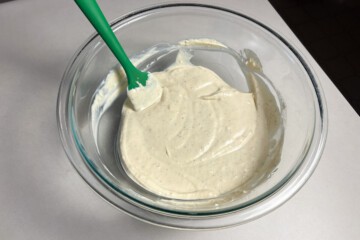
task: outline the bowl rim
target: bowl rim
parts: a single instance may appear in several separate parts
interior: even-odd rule
[[[319,107],[320,119],[315,115],[314,125],[317,120],[320,124],[319,135],[314,147],[314,138],[311,139],[308,150],[304,157],[293,172],[287,178],[282,180],[269,190],[247,204],[224,211],[194,215],[194,213],[181,212],[151,206],[128,195],[120,197],[108,186],[109,182],[103,179],[99,179],[100,176],[95,174],[88,164],[84,167],[78,165],[75,157],[84,158],[79,150],[76,141],[71,134],[71,128],[67,114],[70,111],[69,106],[69,99],[72,80],[67,78],[77,59],[84,50],[99,34],[93,33],[78,49],[69,62],[63,75],[59,90],[57,101],[57,123],[62,144],[67,155],[74,168],[89,186],[106,201],[117,208],[141,220],[158,225],[176,228],[199,229],[199,227],[185,226],[183,222],[189,219],[195,220],[204,220],[204,217],[213,220],[226,217],[233,217],[234,213],[238,214],[241,212],[243,217],[229,224],[222,226],[208,227],[204,226],[200,229],[215,228],[219,228],[247,222],[258,218],[275,209],[283,204],[299,191],[313,173],[319,161],[325,146],[328,125],[327,110],[324,94],[312,68],[306,63],[304,55],[279,34],[271,28],[260,22],[242,13],[225,8],[213,5],[194,3],[168,3],[166,4],[159,4],[133,11],[118,18],[111,22],[111,28],[132,17],[155,10],[178,7],[189,7],[210,9],[232,14],[250,21],[256,25],[260,26],[263,30],[267,31],[283,43],[295,56],[304,68],[311,81],[315,94],[315,105]],[[149,214],[149,211],[156,216],[160,216],[175,220],[171,223],[165,222],[158,219],[157,222],[148,217],[144,217],[144,213]],[[121,200],[121,206],[117,203],[109,198],[109,193]],[[255,206],[261,201],[262,205],[261,211]],[[307,162],[303,162],[310,153],[311,156]],[[103,186],[94,186],[94,181]],[[124,195],[124,191],[119,194]]]

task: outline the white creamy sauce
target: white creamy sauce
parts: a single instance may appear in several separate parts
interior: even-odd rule
[[[122,92],[126,90],[127,84],[125,75],[124,71],[115,70],[111,70],[96,92],[94,99],[91,106],[91,125],[94,138],[96,139],[98,135],[98,128],[100,120],[105,111],[110,107],[115,100]]]
[[[190,64],[191,54],[181,48],[204,47],[219,49],[228,49],[225,45],[211,39],[191,39],[182,41],[177,45],[160,44],[149,49],[131,59],[135,66],[147,59],[165,52],[180,50],[175,63],[163,72],[151,73],[149,87],[154,86],[151,78],[155,79],[156,88],[138,89],[139,92],[133,92],[139,106],[136,110],[130,100],[132,93],[128,90],[128,98],[123,106],[119,138],[118,142],[123,166],[137,183],[155,194],[172,199],[209,199],[221,196],[228,200],[236,198],[249,191],[269,176],[279,161],[281,152],[283,137],[282,118],[276,101],[268,86],[257,77],[256,69],[247,63],[251,63],[251,57],[242,68],[248,73],[246,77],[252,93],[243,93],[229,86],[211,70]],[[120,95],[126,92],[127,86],[125,74],[121,68],[116,68],[109,73],[97,90],[91,108],[91,119],[94,138],[98,139],[98,130],[102,117]],[[145,104],[148,92],[159,90],[159,86],[162,92],[150,106],[140,107]]]
[[[178,199],[204,199],[213,198],[231,191],[247,183],[265,166],[264,162],[269,153],[269,131],[274,131],[275,125],[279,125],[279,115],[277,111],[272,118],[266,111],[274,111],[275,107],[270,105],[275,101],[268,101],[272,96],[260,92],[252,93],[243,93],[229,86],[214,72],[204,67],[191,65],[187,53],[180,50],[176,63],[162,72],[152,73],[162,88],[162,95],[158,102],[141,111],[135,111],[129,99],[125,102],[122,112],[120,143],[120,149],[124,165],[128,172],[136,182],[148,190],[160,196]],[[253,91],[263,91],[263,87],[255,86]]]
[[[199,46],[210,47],[214,48],[215,47],[222,48],[226,48],[228,47],[218,41],[213,39],[202,38],[200,39],[187,39],[179,42],[179,45],[184,46]]]

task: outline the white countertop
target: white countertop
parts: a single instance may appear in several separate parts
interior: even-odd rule
[[[40,240],[63,239],[133,239],[207,239],[315,239],[360,239],[360,118],[301,44],[269,3],[265,0],[199,1],[205,3],[220,4],[224,7],[239,11],[268,25],[279,32],[301,50],[312,65],[321,81],[327,101],[329,114],[329,133],[325,150],[319,165],[311,178],[298,194],[277,210],[253,222],[229,229],[203,232],[171,230],[150,225],[134,219],[112,207],[91,190],[72,167],[63,150],[58,134],[56,119],[56,106],[57,94],[62,75],[69,60],[78,47],[94,31],[73,1],[45,0],[34,0],[30,1],[13,1],[0,4],[0,211],[0,239],[36,239]],[[115,0],[98,0],[108,19],[113,19],[129,11],[160,1],[150,0],[135,1]]]

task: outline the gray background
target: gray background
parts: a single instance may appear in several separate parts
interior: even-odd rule
[[[62,75],[69,60],[78,47],[94,31],[72,1],[45,0],[19,1],[0,3],[0,215],[0,239],[169,239],[288,239],[360,239],[360,185],[359,181],[360,165],[360,119],[268,2],[264,0],[221,1],[221,5],[244,13],[272,27],[293,43],[301,50],[312,65],[320,79],[326,95],[330,119],[328,139],[322,159],[315,173],[299,193],[284,205],[266,216],[248,224],[224,230],[197,232],[182,231],[166,229],[146,224],[132,218],[110,206],[92,191],[74,170],[64,153],[58,134],[56,119],[56,98]],[[113,19],[129,11],[161,1],[140,1],[100,0],[100,4],[108,19]],[[207,3],[220,4],[220,1],[197,1]]]

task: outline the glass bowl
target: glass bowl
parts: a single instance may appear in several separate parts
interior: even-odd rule
[[[105,104],[96,110],[103,113],[97,117],[98,124],[94,129],[94,101],[104,85],[104,80],[109,72],[120,68],[116,60],[97,34],[92,35],[76,53],[65,71],[59,91],[57,115],[60,135],[66,152],[74,167],[83,178],[97,193],[114,206],[139,219],[155,224],[174,228],[193,229],[204,229],[221,228],[247,222],[263,215],[280,206],[300,189],[313,172],[320,158],[325,143],[327,128],[327,116],[324,97],[315,75],[300,53],[280,35],[265,25],[238,12],[214,6],[195,4],[164,4],[130,13],[116,20],[110,25],[133,61],[143,50],[156,46],[171,46],[182,40],[202,38],[213,39],[225,44],[238,53],[253,56],[252,60],[258,61],[257,66],[263,70],[257,75],[268,83],[278,97],[278,106],[283,118],[284,136],[280,162],[266,177],[263,181],[237,197],[226,202],[216,199],[210,201],[168,199],[149,192],[133,182],[119,162],[121,161],[117,149],[117,143],[122,105],[126,97],[125,87],[119,84],[110,104]],[[238,74],[239,63],[235,61],[227,63],[224,56],[205,59],[211,69],[220,74]],[[155,54],[137,66],[142,69],[162,70],[168,65],[164,59]],[[241,78],[241,72],[238,77],[223,77],[228,84],[241,89],[243,87],[235,80]],[[163,51],[173,49],[165,47]]]

